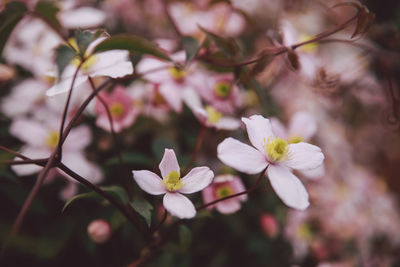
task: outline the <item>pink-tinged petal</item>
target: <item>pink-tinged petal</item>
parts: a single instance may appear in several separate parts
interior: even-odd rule
[[[222,201],[216,204],[215,203],[216,208],[220,213],[227,214],[231,214],[237,211],[241,208],[241,205],[239,200],[234,198],[235,199],[230,199]]]
[[[125,61],[119,61],[121,62],[116,62],[115,64],[103,67],[104,68],[99,68],[93,71],[90,75],[91,77],[102,76],[108,76],[112,78],[120,78],[133,73],[133,66],[131,62]]]
[[[283,166],[275,165],[270,165],[267,170],[268,177],[274,190],[283,202],[289,207],[297,209],[302,210],[306,209],[309,205],[308,194],[305,188],[299,179],[287,168]]]
[[[255,147],[260,151],[264,153],[265,149],[265,145],[268,139],[269,138],[274,136],[273,134],[271,125],[269,119],[267,119],[260,115],[254,115],[249,118],[242,118],[242,121],[245,123],[250,141],[254,147]]]
[[[302,175],[309,179],[315,180],[323,177],[325,173],[325,168],[324,164],[321,164],[320,166],[314,169],[306,170],[299,171]]]
[[[221,117],[215,125],[216,128],[220,130],[234,130],[238,129],[241,125],[239,120],[231,117]]]
[[[166,178],[172,171],[174,171],[180,174],[180,168],[175,154],[173,149],[165,149],[165,151],[162,159],[159,165],[159,170],[160,168],[162,178]]]
[[[173,67],[173,64],[169,62],[162,61],[158,59],[151,57],[145,57],[140,61],[136,67],[136,71],[139,73],[143,73],[145,78],[150,81],[156,83],[162,83],[170,79],[170,76],[168,71],[168,67]]]
[[[94,164],[88,160],[82,152],[78,151],[63,151],[62,162],[72,170],[88,180],[89,181],[95,184],[100,183],[103,177],[101,170]]]
[[[159,91],[165,100],[169,105],[175,112],[180,113],[182,110],[182,97],[180,89],[181,89],[179,86],[171,82],[165,82],[159,86]]]
[[[66,201],[71,198],[75,195],[77,194],[78,190],[78,184],[75,182],[68,182],[68,183],[60,192],[60,198],[65,201]]]
[[[235,176],[233,176],[233,178],[230,182],[231,187],[232,187],[234,194],[242,192],[246,190],[242,181],[239,177]],[[239,200],[243,201],[247,200],[247,194],[243,194],[235,198],[235,199],[239,199]]]
[[[49,133],[49,129],[43,124],[30,119],[20,118],[16,118],[13,122],[10,127],[10,133],[14,136],[18,138],[26,143],[31,146],[44,147],[46,146],[46,140]]]
[[[175,193],[167,192],[164,196],[163,200],[163,204],[166,210],[172,215],[177,217],[181,219],[187,219],[192,218],[196,215],[196,211],[194,206],[193,204],[188,198],[184,196],[179,193]]]
[[[307,143],[302,142],[298,143],[289,145],[289,160],[285,161],[284,163],[287,167],[292,168],[298,170],[307,170],[314,169],[320,166],[324,160],[324,156],[320,148],[316,146]]]
[[[146,170],[142,170],[140,171],[132,171],[134,180],[135,180],[139,187],[146,192],[153,195],[158,195],[163,194],[167,192],[166,188],[163,182],[159,176],[152,172]]]
[[[32,147],[28,146],[24,146],[20,151],[20,153],[32,159],[46,158],[50,156],[51,152],[49,150],[42,148]],[[27,164],[25,165],[12,165],[11,168],[18,176],[24,176],[33,174],[39,172],[42,168],[43,167],[32,164]],[[13,160],[21,160],[20,158],[16,158]]]
[[[179,191],[179,192],[187,194],[189,194],[203,190],[206,187],[211,183],[214,177],[214,173],[207,167],[197,167],[193,169],[187,174],[187,175],[182,178],[182,182],[183,186]]]
[[[92,137],[91,132],[89,127],[85,125],[83,125],[72,129],[65,142],[63,148],[65,150],[74,150],[72,151],[82,150],[87,147],[90,143],[92,139]]]
[[[250,174],[256,174],[261,172],[267,167],[268,163],[266,158],[264,154],[250,146],[243,143],[235,139],[231,138],[227,138],[217,146],[218,158],[225,164],[233,168],[245,173]]]
[[[52,96],[63,93],[69,91],[72,83],[72,77],[70,77],[68,78],[62,79],[59,83],[55,84],[49,89],[46,91],[46,95],[51,97]],[[78,73],[78,76],[75,81],[74,86],[75,87],[76,87],[82,84],[86,81],[87,81],[88,77],[87,75],[79,75]]]
[[[289,127],[289,133],[290,137],[294,137],[298,136],[304,138],[302,139],[306,141],[310,140],[317,130],[317,126],[315,118],[309,113],[305,111],[300,111],[295,114],[291,119]]]
[[[73,9],[65,11],[59,13],[59,18],[62,25],[66,28],[72,29],[77,28],[81,28],[85,29],[90,28],[97,27],[103,24],[106,18],[105,13],[97,9],[89,7],[80,7],[82,8]]]
[[[202,196],[204,204],[209,203],[213,201],[216,200],[215,189],[213,186],[211,186],[204,188],[202,191]],[[209,206],[208,205],[207,209],[210,210],[215,206],[213,205]]]
[[[287,140],[288,138],[287,131],[285,127],[279,120],[278,118],[272,117],[270,120],[273,132],[277,137]]]

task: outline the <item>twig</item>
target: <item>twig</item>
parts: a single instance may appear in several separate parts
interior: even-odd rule
[[[205,125],[202,125],[202,127],[198,136],[197,139],[194,151],[193,152],[189,162],[184,169],[183,173],[185,173],[186,174],[195,161],[200,150],[207,128]]]

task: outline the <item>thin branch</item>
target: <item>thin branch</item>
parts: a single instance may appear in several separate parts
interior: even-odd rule
[[[197,139],[196,143],[195,148],[192,154],[189,162],[184,169],[183,173],[185,173],[186,174],[195,161],[200,150],[205,134],[207,130],[207,127],[203,124]]]
[[[201,206],[196,208],[197,211],[201,210],[215,204],[241,195],[249,193],[256,189],[264,176],[266,171],[267,170],[269,165],[260,173],[260,174],[256,181],[256,182],[253,186],[246,190],[232,195],[227,196],[202,205]]]
[[[21,165],[30,164],[34,164],[42,166],[45,166],[48,160],[48,158],[42,158],[40,159],[32,159],[16,160],[0,161],[0,164],[9,165]]]
[[[164,213],[162,218],[160,222],[157,224],[151,232],[154,233],[158,231],[164,223],[166,220],[168,214],[167,210],[164,209]]]
[[[15,156],[25,160],[26,160],[30,159],[25,156],[15,151],[1,145],[0,146],[0,150],[2,150],[11,154],[15,155]]]

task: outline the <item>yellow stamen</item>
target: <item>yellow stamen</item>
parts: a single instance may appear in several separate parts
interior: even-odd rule
[[[231,85],[226,82],[221,82],[217,83],[215,88],[215,92],[217,95],[218,96],[222,98],[227,98],[229,95],[231,91]]]
[[[312,232],[311,228],[309,224],[308,224],[305,223],[300,225],[297,231],[298,236],[303,239],[306,240],[311,240],[312,236]]]
[[[84,57],[86,59],[85,60],[81,67],[81,70],[86,73],[90,72],[94,64],[98,61],[98,57],[95,55],[88,55],[86,50]],[[69,44],[75,49],[78,54],[79,52],[79,48],[77,44],[77,42],[75,38],[70,38],[68,41]],[[81,58],[77,56],[72,60],[70,64],[77,66],[79,66],[82,61]]]
[[[169,72],[172,77],[175,81],[182,81],[185,77],[187,75],[186,71],[178,69],[174,67],[170,67],[169,70]]]
[[[222,113],[218,112],[217,110],[210,106],[206,106],[205,109],[208,115],[208,121],[213,124],[217,123],[221,118],[222,117]]]
[[[46,139],[46,143],[49,148],[55,148],[57,146],[59,139],[59,133],[56,131],[51,131],[48,135]]]
[[[229,196],[233,194],[233,190],[228,186],[223,186],[219,187],[216,191],[216,196],[219,198],[223,198]]]
[[[117,102],[111,104],[109,110],[110,108],[110,112],[113,117],[120,117],[124,112],[124,108],[122,104]]]
[[[300,49],[306,52],[312,53],[316,52],[318,46],[317,43],[314,42],[300,47]],[[312,38],[312,36],[305,34],[300,34],[299,41],[299,42],[303,42],[308,40]]]
[[[289,143],[292,144],[299,143],[303,141],[303,140],[301,136],[293,136],[289,138]]]
[[[268,158],[271,162],[275,162],[288,159],[288,143],[286,140],[279,138],[274,137],[270,137],[267,141],[266,146],[266,151]]]
[[[163,179],[163,181],[169,192],[170,191],[176,191],[182,188],[183,186],[182,181],[181,183],[180,175],[179,173],[175,171],[171,171],[169,175]]]

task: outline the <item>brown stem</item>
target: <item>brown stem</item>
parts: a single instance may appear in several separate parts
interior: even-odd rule
[[[196,159],[200,150],[207,128],[205,125],[202,125],[202,127],[198,136],[197,139],[194,151],[193,152],[189,162],[184,169],[183,173],[186,174],[191,166],[192,166]]]
[[[269,165],[260,173],[260,174],[256,181],[256,182],[253,186],[246,190],[232,195],[227,196],[202,205],[201,206],[196,208],[197,211],[201,210],[217,203],[229,199],[245,194],[249,193],[256,189],[261,181],[261,180],[265,174],[266,170],[267,170]]]
[[[1,145],[0,146],[0,150],[2,150],[11,154],[15,155],[15,156],[25,160],[29,159],[27,157],[15,151]]]
[[[32,159],[16,160],[0,161],[0,164],[9,165],[19,165],[32,164],[36,164],[44,167],[48,160],[48,158],[43,158],[41,159]]]
[[[164,208],[164,213],[162,218],[161,220],[154,228],[151,232],[154,233],[158,231],[164,223],[166,220],[168,213]]]

